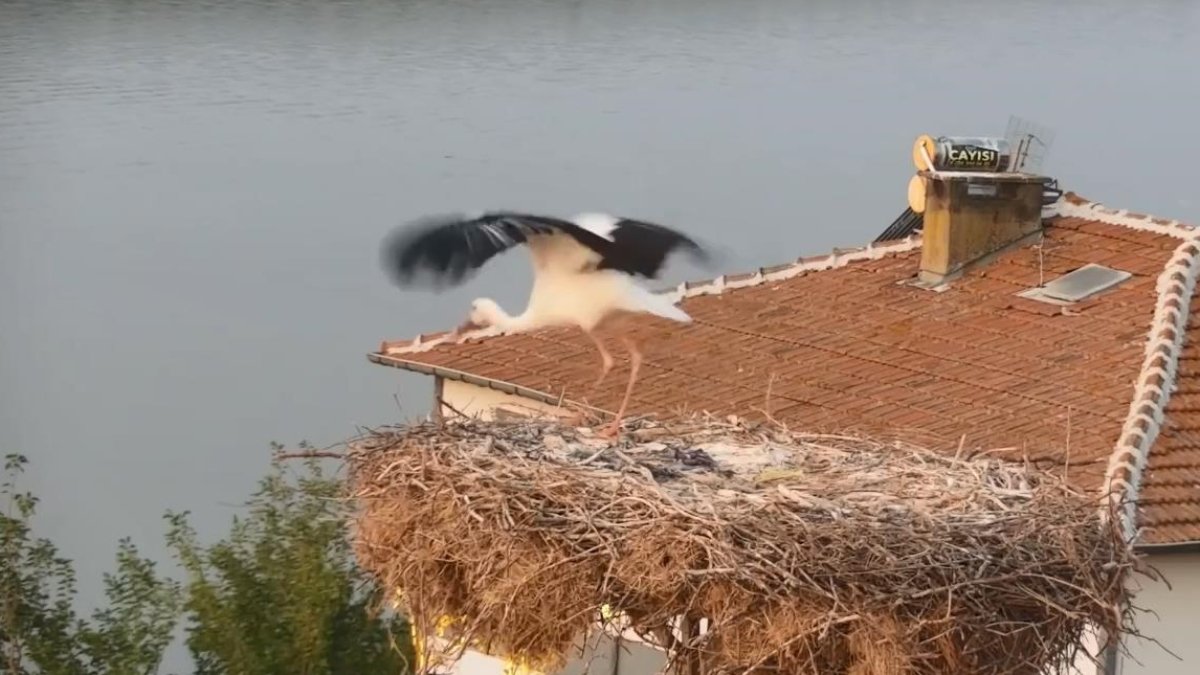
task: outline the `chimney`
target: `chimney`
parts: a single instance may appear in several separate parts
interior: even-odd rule
[[[957,139],[939,139],[935,141],[926,136],[918,139],[914,153],[930,158],[937,170],[920,169],[910,185],[909,200],[914,211],[923,214],[922,252],[918,284],[938,285],[954,278],[974,264],[985,262],[991,255],[1027,239],[1042,229],[1041,215],[1046,178],[1028,173],[1007,171],[1007,147],[1004,142],[975,139],[965,145]],[[928,166],[929,161],[921,161],[921,165]]]

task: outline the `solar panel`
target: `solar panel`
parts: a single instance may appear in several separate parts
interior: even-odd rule
[[[922,227],[923,223],[923,216],[914,212],[911,208],[906,208],[896,219],[873,242],[877,243],[901,239],[911,235]]]

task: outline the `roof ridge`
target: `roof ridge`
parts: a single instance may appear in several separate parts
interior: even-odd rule
[[[1067,192],[1044,210],[1045,217],[1078,217],[1137,230],[1167,235],[1182,239],[1193,238],[1197,232],[1197,227],[1175,220],[1168,220],[1124,209],[1115,209],[1098,202],[1086,199],[1073,192]]]
[[[912,251],[921,245],[921,235],[912,234],[905,238],[883,243],[869,243],[864,246],[848,248],[834,247],[828,255],[801,257],[790,263],[760,267],[755,272],[728,273],[708,279],[682,282],[675,287],[657,291],[664,295],[674,295],[677,300],[704,295],[718,295],[728,290],[757,286],[765,283],[789,279],[811,271],[821,271],[843,267],[851,263],[879,259],[887,255]]]
[[[1200,231],[1195,226],[1123,209],[1115,209],[1068,191],[1047,208],[1053,216],[1077,217],[1136,230],[1174,237],[1181,241],[1157,278],[1155,311],[1148,331],[1143,362],[1137,378],[1126,418],[1108,461],[1101,490],[1101,518],[1107,518],[1115,510],[1119,512],[1121,528],[1130,544],[1137,539],[1137,503],[1144,471],[1161,428],[1166,408],[1177,384],[1178,366],[1200,269]]]
[[[1161,428],[1166,408],[1177,383],[1178,365],[1190,315],[1190,307],[1200,275],[1200,230],[1177,220],[1167,220],[1122,209],[1114,209],[1069,191],[1048,208],[1053,216],[1082,218],[1112,225],[1174,237],[1181,240],[1157,278],[1155,311],[1148,330],[1143,362],[1139,371],[1126,418],[1108,461],[1101,490],[1101,518],[1108,518],[1113,511],[1119,512],[1121,529],[1131,545],[1137,538],[1137,502],[1145,468]]]

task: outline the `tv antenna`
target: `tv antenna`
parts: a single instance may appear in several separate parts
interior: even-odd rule
[[[1014,172],[1038,173],[1054,140],[1055,133],[1051,128],[1014,115],[1010,115],[1004,137],[1009,144],[1012,154],[1008,170]]]

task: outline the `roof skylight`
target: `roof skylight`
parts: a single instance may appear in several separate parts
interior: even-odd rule
[[[1131,273],[1096,264],[1088,264],[1044,284],[1043,286],[1029,289],[1018,294],[1023,297],[1062,304],[1077,302],[1114,286],[1131,277]]]

